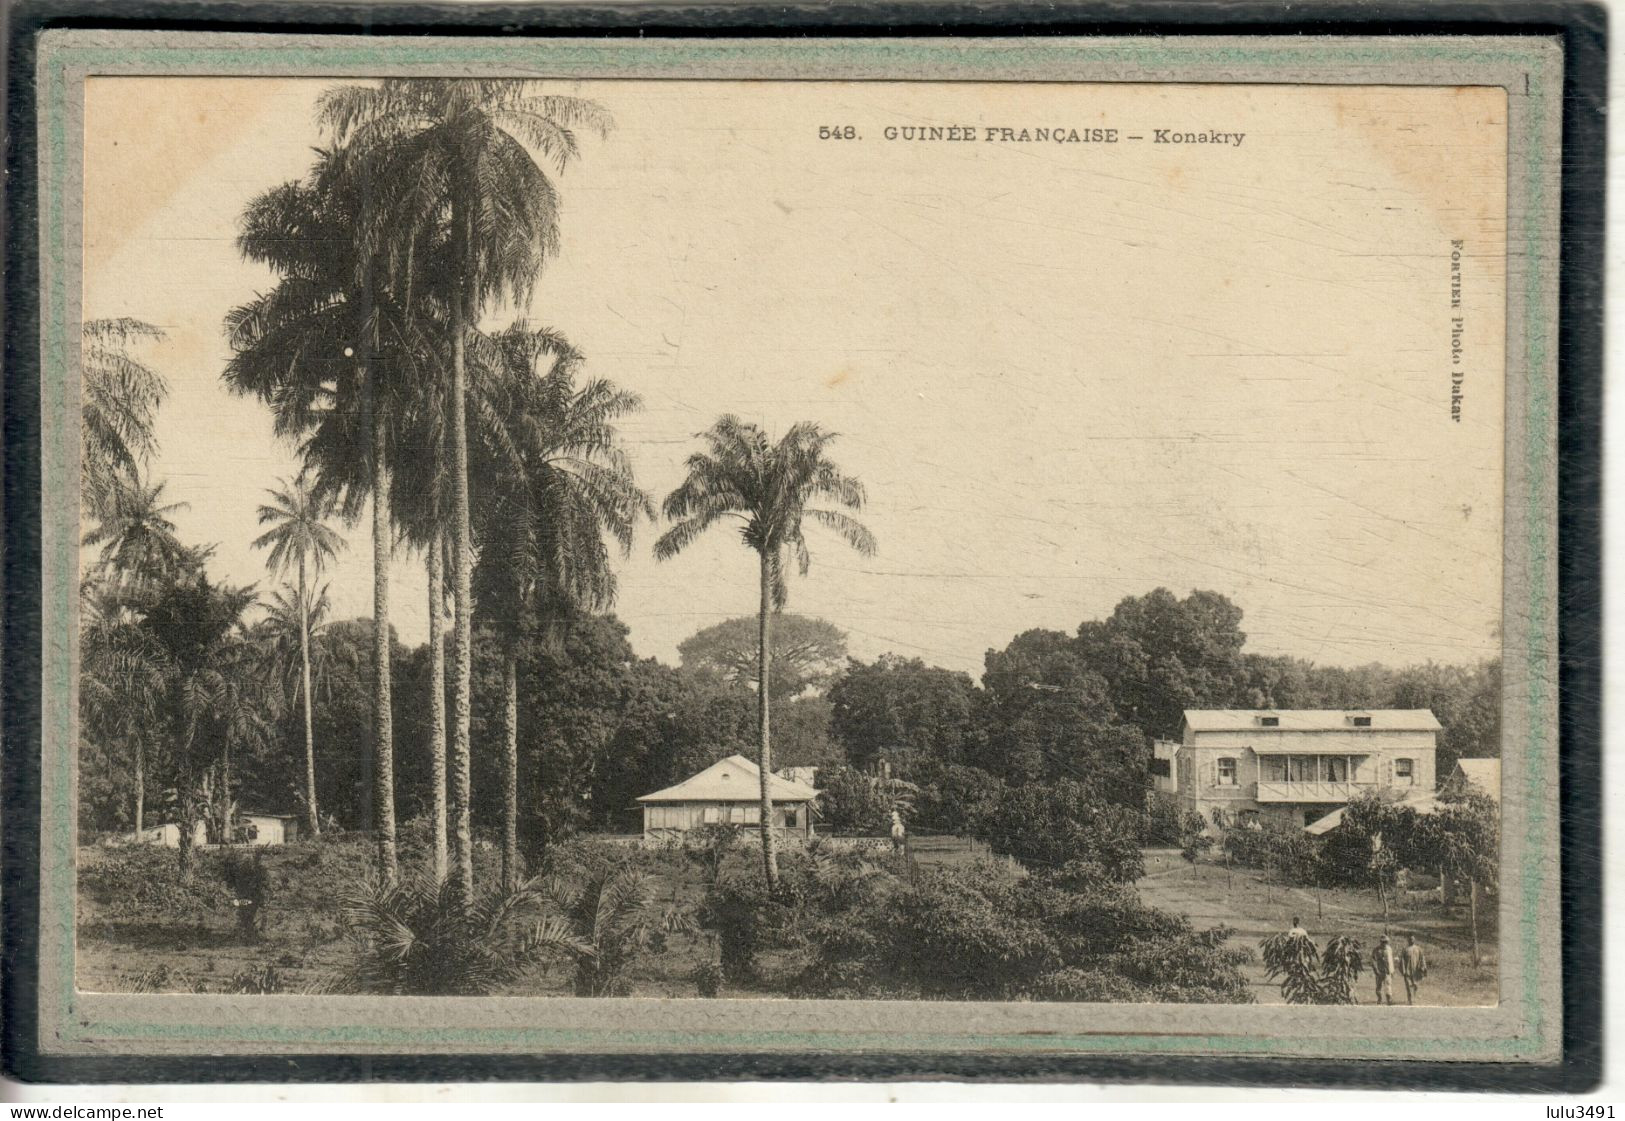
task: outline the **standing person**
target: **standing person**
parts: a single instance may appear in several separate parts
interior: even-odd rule
[[[895,810],[891,814],[892,820],[890,834],[893,846],[894,855],[902,855],[905,850],[906,832],[899,812]]]
[[[1407,936],[1407,943],[1399,957],[1399,970],[1404,981],[1408,1004],[1414,1004],[1421,981],[1427,974],[1427,964],[1423,948],[1418,944],[1414,933]]]
[[[1375,982],[1377,1003],[1392,1004],[1392,977],[1396,969],[1396,959],[1390,939],[1387,934],[1383,934],[1372,954],[1372,969]]]
[[[1308,938],[1309,934],[1303,926],[1299,917],[1293,915],[1292,922],[1292,927],[1288,932],[1288,936]]]

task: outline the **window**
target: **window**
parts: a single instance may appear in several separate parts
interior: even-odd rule
[[[1217,773],[1216,784],[1222,786],[1237,786],[1237,759],[1225,757],[1217,760]]]
[[[1259,719],[1260,725],[1264,727],[1279,727],[1279,716],[1261,716]]]
[[[784,810],[784,826],[791,829],[798,828],[798,813],[797,809],[792,807]]]
[[[702,821],[705,824],[716,824],[720,823],[721,819],[719,807],[712,805],[708,805],[703,808]]]
[[[1149,773],[1154,776],[1163,777],[1170,777],[1171,773],[1170,762],[1166,759],[1153,758],[1149,763]]]
[[[1336,783],[1348,782],[1347,767],[1347,760],[1340,757],[1327,757],[1325,761],[1326,781]]]
[[[1407,758],[1402,758],[1394,760],[1394,772],[1396,785],[1413,785],[1415,781],[1414,770],[1414,760]]]
[[[1372,724],[1372,718],[1369,716],[1354,716],[1350,718],[1353,726],[1360,727],[1370,727]]]

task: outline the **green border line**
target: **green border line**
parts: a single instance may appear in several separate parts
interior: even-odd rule
[[[1522,869],[1520,922],[1525,1030],[1509,1037],[1453,1038],[1441,1050],[1495,1057],[1541,1050],[1549,1026],[1539,992],[1541,899],[1549,868],[1546,764],[1553,758],[1551,654],[1542,640],[1554,606],[1547,587],[1551,543],[1543,497],[1554,469],[1552,392],[1545,375],[1550,343],[1541,300],[1553,261],[1542,249],[1546,199],[1542,150],[1549,87],[1533,52],[1452,43],[1255,47],[1129,42],[1097,47],[1064,40],[964,44],[940,40],[865,40],[723,43],[621,39],[615,47],[577,41],[490,40],[474,45],[414,45],[410,40],[273,51],[278,62],[310,71],[310,78],[355,76],[355,68],[505,63],[546,66],[540,77],[613,79],[631,62],[640,68],[634,78],[689,77],[695,65],[754,62],[766,50],[788,50],[796,63],[837,67],[829,76],[773,79],[796,81],[887,80],[846,78],[838,68],[845,64],[916,66],[945,62],[963,70],[1029,64],[1250,65],[1308,67],[1327,64],[1392,66],[1397,58],[1466,64],[1528,64],[1528,194],[1523,214],[1526,534],[1529,549],[1527,618],[1528,728],[1524,790],[1527,840]],[[1323,1055],[1329,1043],[1339,1054],[1394,1055],[1424,1050],[1427,1040],[1303,1036],[1296,1040],[1256,1035],[887,1033],[883,1038],[835,1032],[700,1032],[522,1028],[294,1027],[238,1024],[231,1040],[291,1044],[487,1044],[508,1047],[617,1047],[872,1050],[876,1048],[1141,1053],[1224,1052],[1250,1054]],[[63,203],[68,191],[66,71],[133,65],[184,75],[254,76],[271,51],[247,47],[53,47],[47,39],[40,54],[50,93],[40,109],[49,128],[48,242],[52,272],[42,333],[42,454],[47,479],[59,483],[73,472],[66,395],[69,260]],[[53,887],[61,901],[52,926],[74,958],[76,860],[70,768],[61,756],[41,760],[51,771],[50,791],[61,810],[55,831],[42,839],[55,859]],[[75,1039],[219,1040],[219,1026],[82,1020]],[[52,685],[44,722],[66,751],[72,748],[71,665],[65,642],[48,641],[44,654]],[[43,591],[62,620],[71,619],[74,579],[43,581]],[[57,534],[50,570],[72,574],[76,532]],[[76,969],[67,968],[60,993],[66,1022],[77,1018]],[[1214,84],[1136,76],[1131,83]],[[931,81],[972,81],[959,74]],[[732,76],[691,80],[749,80]],[[1325,84],[1383,84],[1356,80]]]

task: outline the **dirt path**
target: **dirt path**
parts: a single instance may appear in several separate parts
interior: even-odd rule
[[[1199,928],[1224,925],[1235,928],[1234,944],[1252,949],[1256,960],[1244,968],[1259,1004],[1283,1004],[1278,983],[1269,982],[1257,956],[1260,943],[1268,936],[1289,929],[1295,915],[1321,946],[1333,935],[1352,935],[1368,952],[1384,931],[1382,908],[1374,893],[1334,889],[1318,890],[1275,884],[1257,871],[1203,861],[1193,869],[1176,850],[1155,849],[1145,852],[1146,875],[1136,884],[1148,905],[1184,916]],[[1421,1003],[1448,1006],[1494,1005],[1498,1000],[1493,929],[1482,932],[1484,966],[1472,965],[1471,939],[1461,916],[1429,897],[1411,895],[1391,903],[1387,930],[1399,945],[1413,932],[1428,953],[1430,971],[1421,993]],[[1362,1002],[1374,1001],[1370,975],[1365,973],[1357,991]],[[1395,980],[1399,998],[1403,1001],[1403,987]]]

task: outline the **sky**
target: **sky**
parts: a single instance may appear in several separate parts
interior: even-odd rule
[[[552,87],[602,102],[617,123],[559,177],[563,243],[527,309],[491,309],[488,327],[523,316],[561,331],[586,355],[586,371],[641,393],[645,408],[621,426],[640,484],[658,500],[678,483],[696,435],[727,411],[778,432],[807,419],[840,433],[830,454],[868,487],[863,519],[881,543],[871,559],[812,529],[812,572],[792,580],[789,609],[836,622],[857,658],[891,652],[978,674],[986,651],[1035,626],[1069,631],[1151,588],[1214,589],[1242,607],[1249,649],[1335,664],[1479,661],[1500,651],[1506,106],[1500,89],[954,83],[598,81]],[[142,354],[169,381],[151,473],[166,480],[183,541],[217,543],[210,569],[218,578],[270,588],[254,515],[267,487],[298,470],[294,449],[273,439],[268,410],[223,388],[225,313],[275,282],[234,250],[238,218],[255,194],[305,173],[320,135],[313,106],[330,79],[94,78],[86,81],[84,316],[143,318],[168,335]],[[674,560],[655,562],[650,524],[618,567],[620,616],[637,653],[673,661],[683,637],[757,607],[755,556],[724,528]],[[364,517],[329,580],[337,618],[371,613],[371,535]],[[394,624],[407,643],[427,634],[422,559],[403,550],[394,558]],[[986,141],[987,127],[1117,128],[1118,144]],[[975,125],[974,141],[887,141],[886,127]],[[1452,317],[1462,317],[1462,418],[1451,418]],[[1156,143],[1158,131],[1241,134],[1241,143]],[[1462,241],[1462,307],[1451,308],[1451,247]],[[855,140],[819,140],[819,126],[850,126]]]

